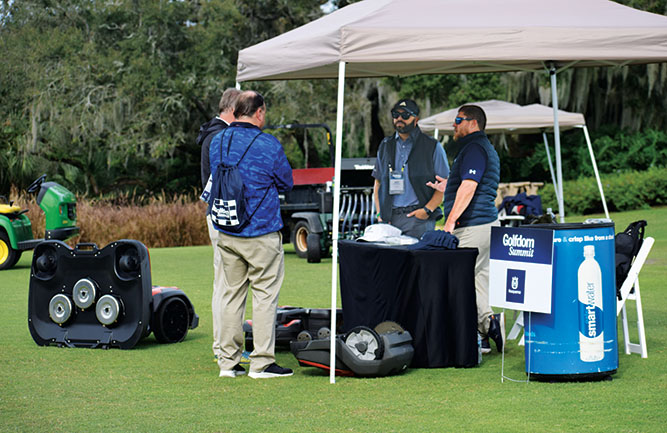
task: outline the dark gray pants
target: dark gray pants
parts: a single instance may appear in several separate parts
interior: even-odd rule
[[[426,231],[435,229],[435,220],[430,219],[422,220],[415,216],[407,217],[407,214],[422,207],[417,205],[413,206],[392,209],[391,225],[401,229],[403,235],[411,236],[419,239],[424,232]]]

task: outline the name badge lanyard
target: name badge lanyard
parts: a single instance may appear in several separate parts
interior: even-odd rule
[[[401,167],[400,171],[394,171],[390,163],[389,166],[389,176],[390,180],[389,187],[389,195],[399,195],[404,194],[405,190],[405,178],[404,171],[407,161]]]

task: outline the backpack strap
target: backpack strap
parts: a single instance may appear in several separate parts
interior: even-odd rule
[[[258,204],[255,209],[250,215],[248,219],[251,220],[252,218],[263,202],[269,191],[271,187],[271,185],[269,185],[266,189],[264,194],[262,198]],[[253,139],[246,150],[243,154],[239,160],[237,164],[238,165],[245,156],[248,151],[257,138],[262,134],[261,130]]]
[[[622,232],[618,233],[615,237],[615,268],[616,274],[617,296],[618,300],[622,300],[620,289],[627,276],[632,264],[642,245],[645,233],[645,228],[648,223],[644,220],[639,220],[629,224],[627,228]]]
[[[222,164],[222,155],[223,157],[222,151],[222,147],[225,135],[229,128],[227,128],[223,130],[220,142],[219,151],[220,151],[219,164]],[[233,137],[233,131],[232,134],[230,138],[230,144]],[[227,155],[229,153],[229,149],[230,145],[228,145],[227,151]]]
[[[252,140],[236,164],[237,167],[244,158],[247,153],[258,137],[264,133],[260,131]],[[248,218],[250,221],[254,215],[257,211],[263,202],[269,191],[272,185],[266,188],[265,193],[253,212],[252,212]],[[220,156],[220,161],[222,164],[222,143],[224,136],[228,129],[223,130],[223,137],[221,137]],[[227,151],[228,156],[233,138],[234,131],[232,131],[228,144]]]
[[[262,198],[258,204],[255,209],[250,215],[248,219],[251,220],[254,215],[259,208],[263,202],[268,193],[271,188],[271,185],[265,189],[265,192]]]
[[[635,245],[632,253],[634,258],[637,254],[641,248],[644,238],[645,232],[645,228],[648,223],[644,220],[638,220],[630,225],[626,230],[635,240]]]
[[[254,143],[257,138],[262,134],[261,130],[252,140],[239,160],[236,165],[238,166],[245,156],[249,150],[250,148]],[[231,137],[230,139],[230,145],[231,143]],[[229,153],[229,148],[228,151]]]
[[[251,141],[250,143],[236,164],[236,166],[238,166],[244,158],[247,153],[256,140],[263,132],[260,131]],[[230,151],[231,145],[233,139],[234,131],[232,131],[230,138],[228,142],[227,152],[227,156],[228,156]],[[222,162],[222,143],[224,138],[224,134],[225,134],[227,130],[226,128],[221,138],[220,157],[220,162]]]

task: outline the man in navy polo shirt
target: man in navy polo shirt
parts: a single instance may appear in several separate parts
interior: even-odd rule
[[[396,133],[383,139],[379,147],[375,166],[372,175],[375,179],[374,188],[374,200],[378,215],[378,221],[388,223],[400,229],[404,235],[419,238],[425,231],[434,229],[436,221],[442,217],[441,205],[444,192],[429,188],[425,183],[435,180],[436,175],[446,178],[450,172],[443,146],[433,138],[423,133],[417,125],[419,117],[419,106],[411,99],[402,99],[395,104],[391,112]]]
[[[486,125],[486,116],[481,107],[473,105],[464,105],[459,110],[453,126],[455,131],[454,138],[461,149],[455,159],[448,180],[436,177],[437,182],[427,184],[436,190],[444,191],[445,224],[443,229],[459,238],[459,247],[477,248],[479,252],[475,267],[475,281],[478,318],[478,331],[482,337],[482,351],[486,353],[490,352],[489,337],[493,339],[500,352],[504,343],[504,317],[493,313],[489,304],[489,263],[491,226],[500,226],[495,201],[500,172],[499,156],[483,131]]]

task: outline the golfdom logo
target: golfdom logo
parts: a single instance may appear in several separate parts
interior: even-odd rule
[[[509,256],[528,257],[533,257],[535,252],[535,239],[518,234],[510,235],[506,233],[503,235],[502,242],[503,246],[509,247],[508,252]]]

